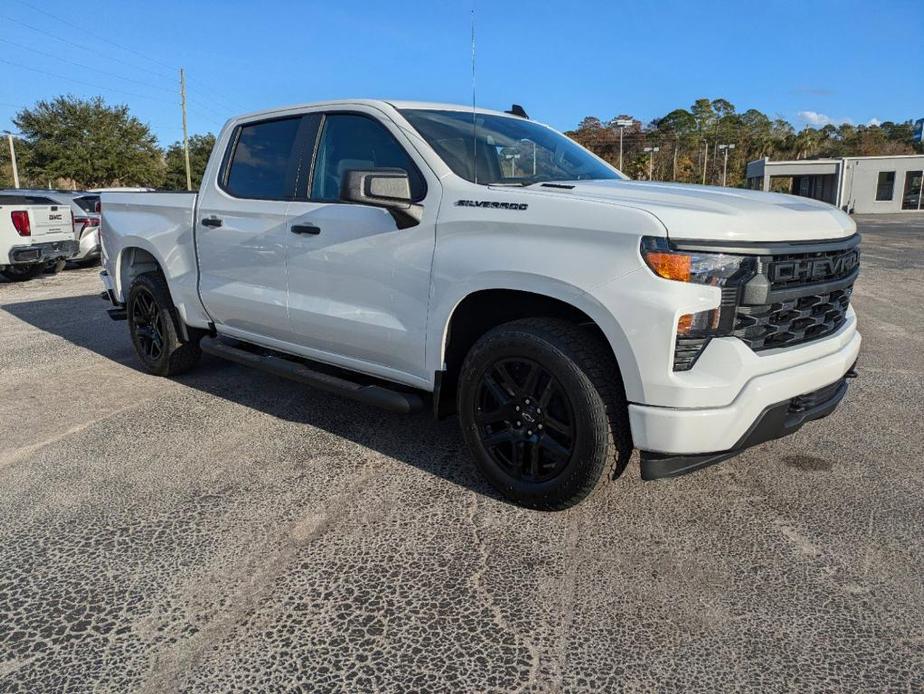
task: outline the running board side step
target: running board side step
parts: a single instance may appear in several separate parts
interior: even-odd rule
[[[256,354],[224,343],[212,338],[203,338],[200,343],[201,351],[237,363],[305,384],[323,391],[335,394],[397,413],[406,414],[414,413],[423,409],[423,400],[419,395],[392,390],[376,385],[365,385],[315,370],[304,364],[272,355]]]

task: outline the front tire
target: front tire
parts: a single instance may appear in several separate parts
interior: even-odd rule
[[[463,363],[458,390],[458,408],[464,436],[480,471],[501,493],[520,505],[541,510],[560,510],[576,504],[594,491],[609,471],[619,474],[631,450],[626,401],[616,361],[601,337],[564,320],[545,318],[519,320],[493,328],[474,344]]]
[[[126,306],[128,324],[133,344],[141,362],[150,373],[166,377],[181,374],[193,368],[202,356],[197,339],[185,343],[180,340],[177,328],[179,319],[164,278],[159,272],[148,272],[136,277],[130,289]]]

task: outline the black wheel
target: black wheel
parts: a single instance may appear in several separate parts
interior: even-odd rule
[[[486,333],[472,348],[463,363],[458,392],[458,406],[464,435],[480,470],[501,493],[520,504],[534,509],[557,510],[572,506],[590,494],[604,478],[604,471],[620,472],[631,450],[625,398],[619,371],[611,352],[598,336],[576,325],[557,319],[526,319],[505,324]]]
[[[187,371],[196,365],[201,355],[197,339],[186,343],[180,341],[177,330],[178,318],[165,280],[159,272],[149,272],[136,277],[129,292],[127,303],[127,318],[133,344],[140,359],[148,371],[159,376],[173,376]]]
[[[45,273],[50,274],[57,274],[65,269],[67,261],[63,259],[61,259],[48,264],[44,269]]]
[[[8,266],[0,272],[5,277],[9,280],[14,282],[31,280],[41,275],[45,267],[39,263],[34,265],[14,265]]]

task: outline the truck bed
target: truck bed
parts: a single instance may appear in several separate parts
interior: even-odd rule
[[[128,287],[126,265],[132,259],[137,263],[147,253],[160,260],[172,291],[174,302],[183,319],[188,321],[190,315],[200,315],[202,311],[197,289],[197,268],[194,237],[194,225],[197,197],[196,192],[102,192],[101,197],[101,237],[104,266],[112,282],[114,295],[119,302],[125,302]],[[132,258],[122,252],[131,248]]]

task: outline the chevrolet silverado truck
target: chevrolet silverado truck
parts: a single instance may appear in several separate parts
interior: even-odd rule
[[[465,440],[480,471],[502,494],[527,507],[556,510],[572,505],[621,471],[632,448],[640,450],[640,474],[648,480],[687,473],[789,433],[832,412],[844,396],[862,341],[849,297],[859,271],[859,239],[852,219],[828,204],[793,196],[724,188],[634,181],[554,129],[529,120],[521,108],[500,112],[451,105],[352,99],[271,110],[230,119],[220,133],[197,193],[102,193],[103,283],[113,319],[125,319],[140,361],[149,372],[168,377],[192,369],[204,352],[391,410],[408,413],[430,406],[439,418],[458,413]]]
[[[57,271],[63,268],[65,262],[78,252],[78,247],[72,213],[68,205],[62,205],[46,197],[25,193],[8,192],[0,194],[0,274],[10,281],[23,281],[35,278],[45,271]]]

